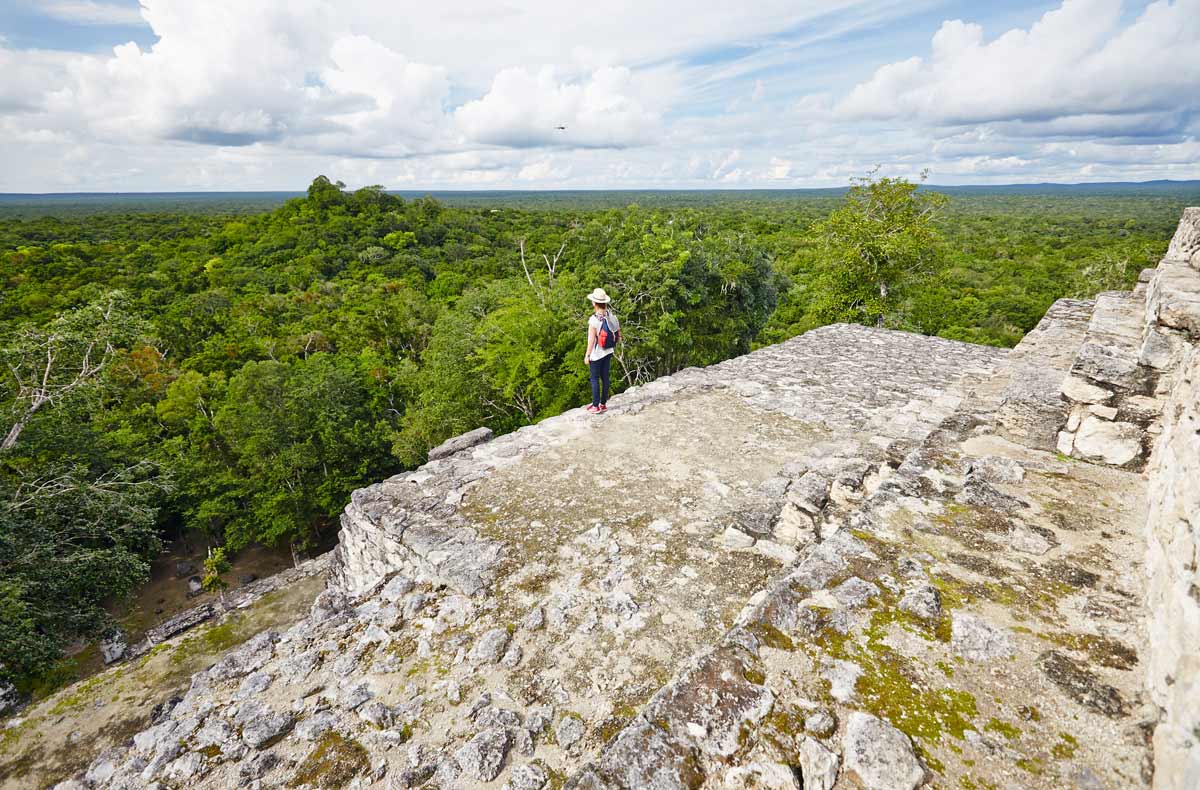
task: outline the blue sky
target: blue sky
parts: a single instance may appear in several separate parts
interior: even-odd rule
[[[603,4],[537,0],[398,5],[371,0],[0,0],[0,191],[113,191],[301,188],[318,172],[356,185],[376,182],[398,188],[637,188],[798,187],[839,185],[879,164],[885,173],[912,176],[927,168],[934,184],[1200,178],[1200,0],[1129,3],[1112,0],[995,3],[759,0],[752,4],[615,0]]]

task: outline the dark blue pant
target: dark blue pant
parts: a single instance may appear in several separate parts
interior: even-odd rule
[[[592,405],[597,406],[606,403],[609,397],[610,387],[610,371],[613,354],[609,354],[599,360],[594,360],[589,363],[590,378],[592,393]]]

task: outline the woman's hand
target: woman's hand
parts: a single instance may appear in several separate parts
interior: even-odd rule
[[[583,361],[585,367],[589,367],[590,369],[590,361],[589,356],[585,354]]]

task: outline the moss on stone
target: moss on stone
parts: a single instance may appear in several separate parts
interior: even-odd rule
[[[753,667],[743,667],[743,676],[747,681],[756,685],[763,685],[766,679],[765,675],[760,669]]]
[[[369,768],[369,756],[366,749],[356,741],[349,739],[334,731],[330,731],[322,735],[313,749],[299,765],[295,774],[289,783],[290,787],[313,786],[321,788],[342,788],[352,779]]]
[[[1018,739],[1021,733],[1020,729],[1014,725],[1010,723],[1002,721],[993,716],[984,726],[985,730],[999,733],[1007,739],[1011,741]]]
[[[896,619],[892,610],[875,610],[865,634],[865,644],[847,637],[830,639],[832,629],[825,629],[823,645],[832,657],[855,662],[863,671],[856,684],[856,693],[865,709],[891,723],[915,741],[923,742],[922,751],[931,768],[938,770],[928,748],[939,745],[946,734],[960,740],[967,729],[975,729],[972,719],[979,714],[975,697],[968,692],[949,688],[940,688],[930,685],[908,658],[886,644],[887,626]]]
[[[1051,751],[1054,757],[1058,759],[1069,759],[1073,757],[1078,747],[1078,741],[1074,737],[1067,733],[1060,733],[1059,736],[1061,742],[1054,745]]]
[[[759,725],[760,733],[769,739],[776,747],[788,751],[792,750],[787,746],[795,736],[804,733],[804,726],[805,712],[793,705],[775,705]]]
[[[749,626],[748,630],[753,633],[760,643],[775,649],[790,651],[794,649],[794,642],[779,629],[763,621],[756,621]]]
[[[540,759],[532,761],[531,765],[539,766],[545,773],[548,778],[542,790],[560,790],[565,785],[567,777],[563,773],[552,768]]]
[[[1128,670],[1135,666],[1138,660],[1137,653],[1130,647],[1113,638],[1091,634],[1042,632],[1037,634],[1039,638],[1074,651],[1087,653],[1090,662],[1109,668]]]
[[[1018,768],[1034,775],[1041,775],[1044,771],[1044,763],[1042,759],[1038,758],[1020,758],[1014,763]]]

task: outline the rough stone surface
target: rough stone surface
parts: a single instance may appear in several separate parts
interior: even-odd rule
[[[1012,654],[1014,649],[1010,635],[990,624],[985,620],[975,615],[967,613],[958,613],[953,618],[951,645],[956,653],[972,661],[989,661],[1007,657]]]
[[[1141,295],[1125,292],[1105,292],[1097,295],[1094,308],[1082,343],[1078,349],[1070,369],[1070,380],[1090,383],[1108,391],[1135,391],[1141,386],[1144,373],[1138,363],[1138,355],[1142,341],[1145,300]]]
[[[1185,209],[1168,248],[1166,256],[1168,260],[1188,261],[1193,257],[1196,251],[1200,250],[1200,208],[1191,207]]]
[[[455,759],[466,776],[471,779],[486,782],[490,781],[499,775],[510,745],[510,738],[506,730],[499,728],[493,728],[480,733],[471,739],[462,747],[455,752]]]
[[[914,790],[924,782],[924,772],[914,753],[909,739],[900,731],[878,718],[867,714],[856,712],[849,717],[843,741],[843,751],[846,771],[861,782],[863,786],[875,790]]]
[[[1193,349],[1177,372],[1171,397],[1165,408],[1163,429],[1152,455],[1149,470],[1149,514],[1147,524],[1147,565],[1150,654],[1146,669],[1151,697],[1165,713],[1154,734],[1155,785],[1162,788],[1200,787],[1200,707],[1195,702],[1200,699],[1200,593],[1200,437],[1200,349]]]
[[[803,790],[832,790],[837,778],[840,760],[837,755],[813,738],[803,737],[799,745],[799,759]]]
[[[504,786],[504,790],[541,790],[546,784],[549,778],[547,773],[541,766],[534,764],[527,764],[513,770],[508,781]]]
[[[940,619],[942,611],[941,595],[937,588],[928,584],[921,584],[908,590],[901,599],[899,603],[899,608],[927,620],[936,621]]]
[[[472,649],[470,655],[470,660],[477,664],[489,663],[493,664],[501,660],[510,641],[509,632],[503,628],[495,628],[488,631],[481,636]]]
[[[1093,415],[1083,419],[1074,438],[1074,455],[1087,460],[1093,460],[1117,466],[1128,464],[1141,456],[1143,431],[1130,423],[1112,422]]]
[[[493,438],[493,431],[485,426],[450,439],[429,451],[428,460],[432,461],[441,459],[488,441]]]
[[[1053,448],[1059,430],[1066,419],[1067,405],[1061,398],[1062,383],[1074,361],[1076,352],[1083,340],[1095,304],[1089,300],[1060,299],[1052,305],[1036,327],[1027,334],[1010,355],[1011,376],[998,413],[999,428],[1007,438],[1030,447],[1044,449]]]

